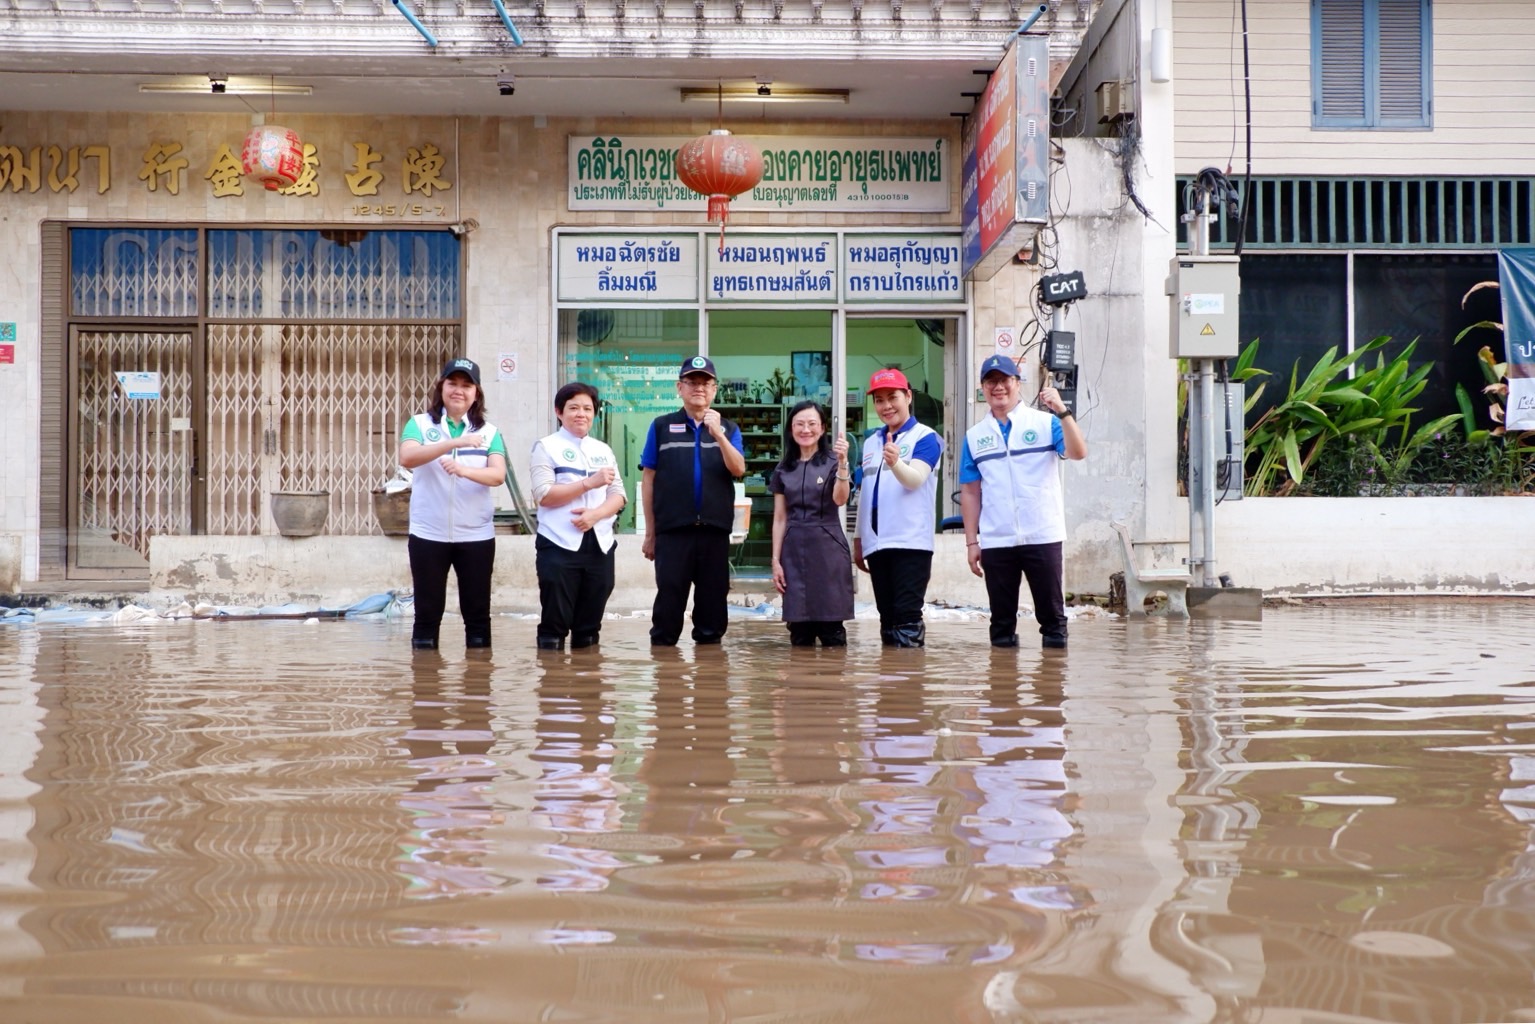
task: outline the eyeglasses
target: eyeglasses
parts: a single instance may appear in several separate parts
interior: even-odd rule
[[[682,383],[688,387],[697,388],[704,388],[717,385],[717,381],[712,378],[697,378],[689,377],[682,379]]]
[[[982,382],[985,387],[992,388],[1006,387],[1010,385],[1014,382],[1015,378],[1004,376],[999,377],[989,377]]]

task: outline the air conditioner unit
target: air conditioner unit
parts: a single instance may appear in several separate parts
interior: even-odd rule
[[[1131,90],[1129,86],[1117,80],[1109,80],[1099,84],[1096,89],[1098,116],[1098,124],[1113,123],[1133,115]]]

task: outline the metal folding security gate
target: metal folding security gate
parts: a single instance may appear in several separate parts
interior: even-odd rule
[[[371,493],[395,473],[396,436],[407,417],[424,408],[427,389],[444,362],[459,352],[458,328],[445,325],[239,325],[210,326],[207,365],[206,492],[208,534],[245,534],[274,532],[262,496],[275,491],[330,491],[332,508],[324,532],[348,535],[379,533],[371,508]]]
[[[76,385],[73,406],[72,529],[68,547],[72,574],[88,578],[140,574],[148,568],[149,537],[155,534],[184,535],[192,530],[192,485],[195,466],[191,425],[192,379],[192,334],[185,331],[75,331],[72,336]]]
[[[424,409],[429,388],[446,359],[463,354],[460,291],[462,256],[459,240],[447,231],[129,227],[69,228],[67,324],[69,352],[58,383],[66,394],[67,437],[61,475],[66,488],[64,573],[71,578],[142,577],[146,572],[153,535],[274,533],[267,496],[276,491],[329,491],[328,534],[378,534],[371,496],[395,471],[396,435],[408,416]]]

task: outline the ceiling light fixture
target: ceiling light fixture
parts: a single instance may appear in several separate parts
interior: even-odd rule
[[[817,89],[754,85],[750,87],[719,88],[713,87],[680,87],[682,102],[694,101],[715,103],[732,102],[773,103],[849,103],[850,89]]]
[[[138,87],[140,94],[218,94],[256,96],[286,95],[308,96],[313,94],[313,87],[308,85],[271,84],[258,78],[243,79],[231,77],[221,82],[223,89],[211,88],[210,77],[194,79],[148,82],[141,82]]]

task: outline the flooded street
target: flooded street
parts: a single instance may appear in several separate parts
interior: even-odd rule
[[[0,628],[0,1011],[6,1024],[234,1021],[982,1024],[989,1022],[1535,1022],[1535,658],[1527,602],[1424,602],[1268,608],[1263,621],[1076,619],[1069,652],[991,651],[985,621],[932,622],[926,651],[881,650],[875,622],[852,623],[848,650],[790,649],[779,622],[734,621],[723,647],[651,651],[644,620],[610,622],[600,651],[535,652],[532,621],[498,618],[493,652],[465,651],[454,619],[441,653],[408,650],[409,621],[251,622]]]

